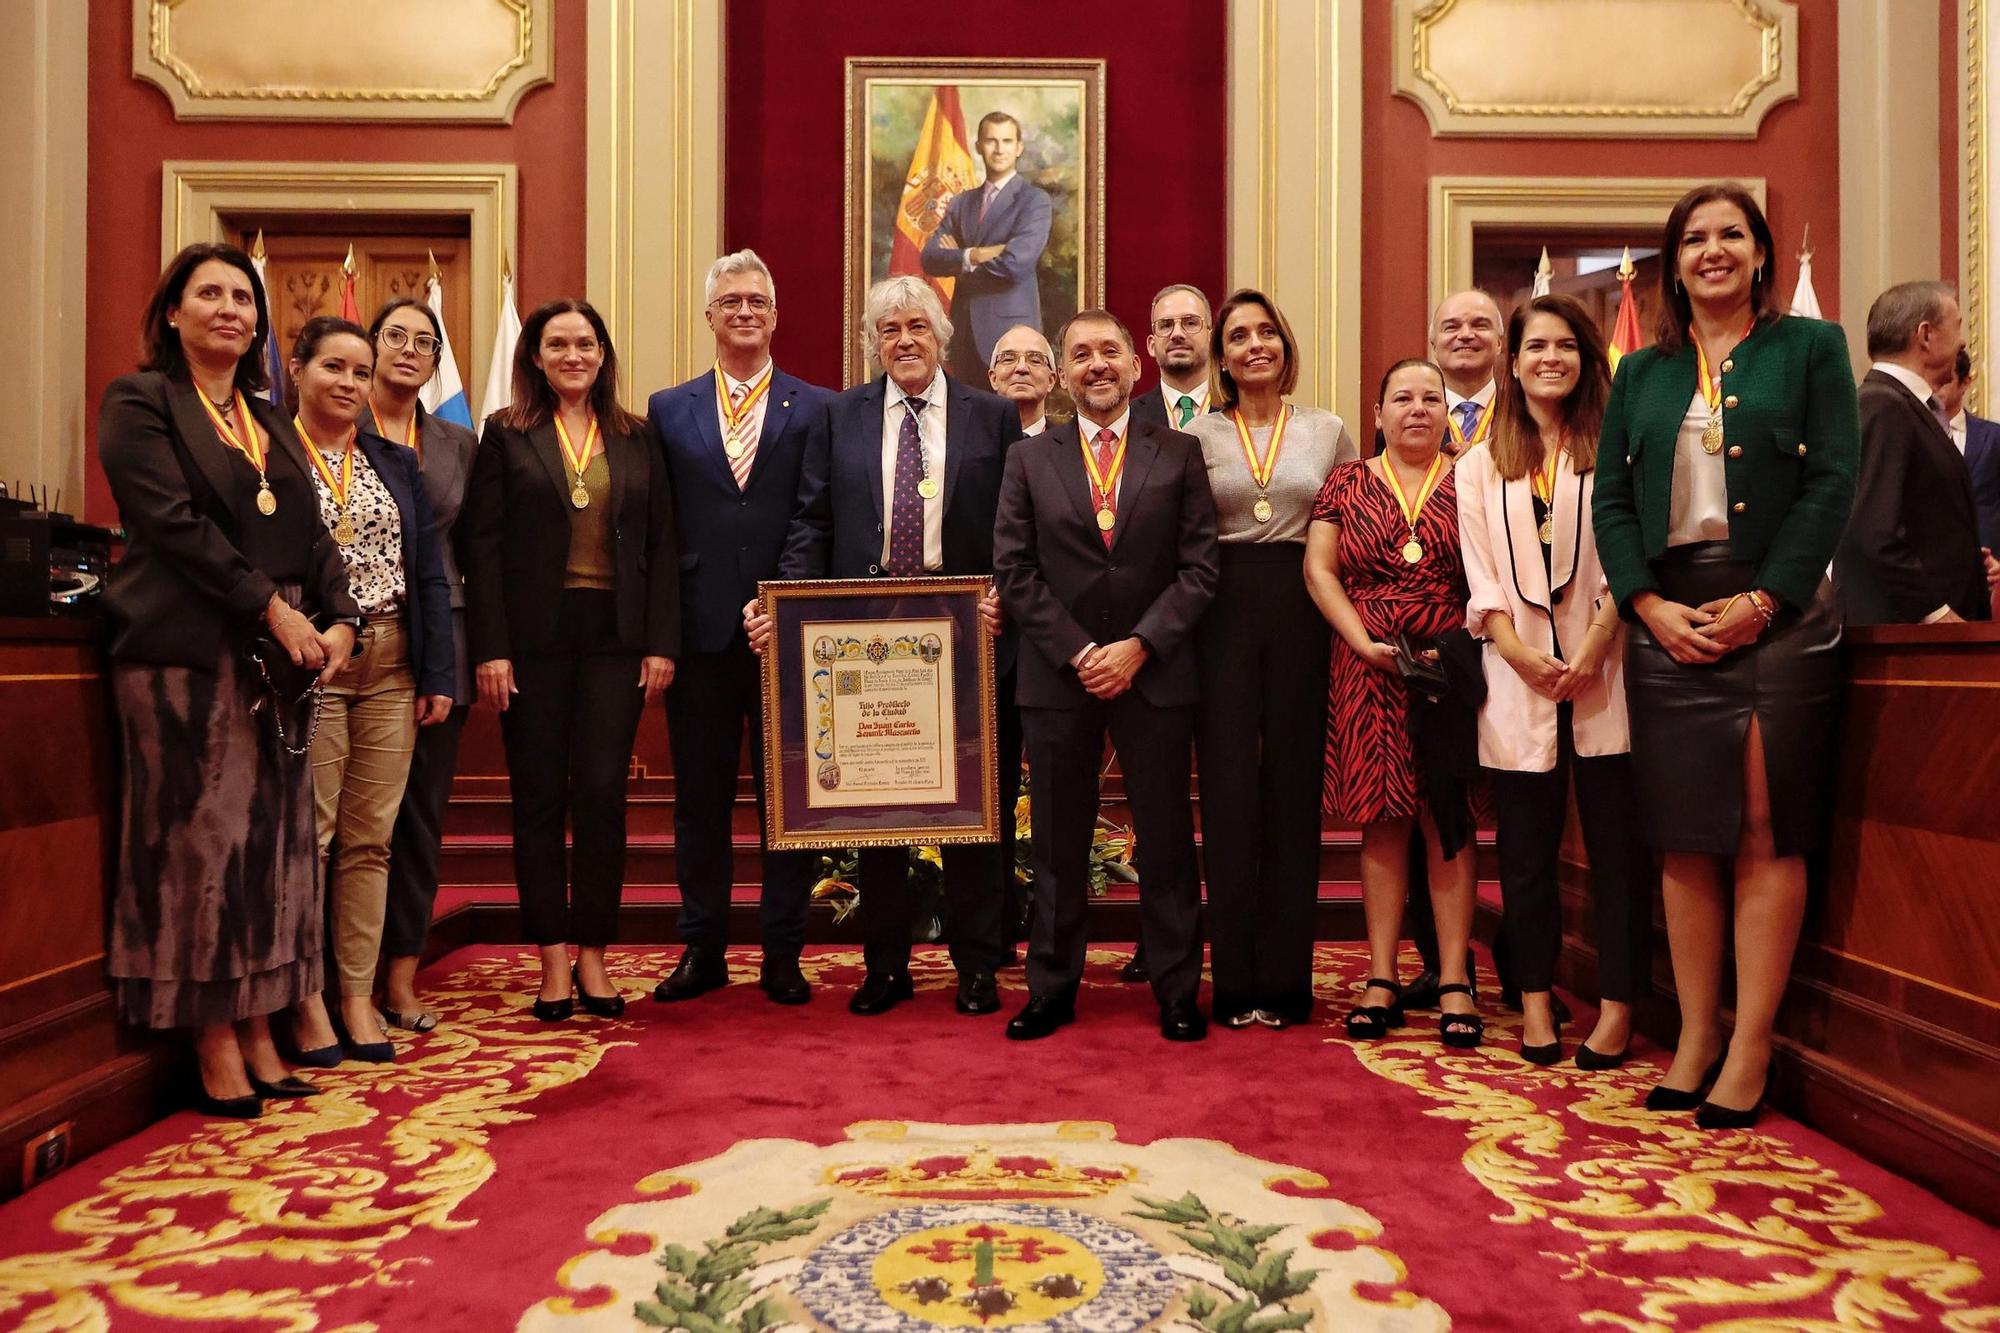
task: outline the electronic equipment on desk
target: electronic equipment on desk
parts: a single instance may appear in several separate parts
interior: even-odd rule
[[[60,492],[50,508],[47,493],[30,492],[26,499],[0,486],[0,615],[29,617],[92,613],[110,570],[114,535],[109,529],[82,523],[60,511]]]

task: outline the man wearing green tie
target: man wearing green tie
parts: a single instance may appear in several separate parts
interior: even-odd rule
[[[1162,289],[1153,299],[1149,317],[1147,347],[1160,369],[1159,388],[1133,397],[1131,407],[1138,419],[1181,430],[1196,416],[1209,411],[1211,312],[1207,298],[1196,286],[1175,283]]]

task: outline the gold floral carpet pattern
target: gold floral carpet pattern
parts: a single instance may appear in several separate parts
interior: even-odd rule
[[[1076,1025],[1032,1047],[1003,1042],[999,1021],[952,1014],[950,965],[939,951],[918,954],[918,997],[882,1019],[854,1019],[843,1005],[861,970],[856,950],[813,951],[806,968],[822,989],[805,1009],[773,1007],[749,984],[673,1007],[639,998],[671,962],[672,950],[614,951],[613,972],[633,1002],[624,1020],[540,1025],[526,1013],[536,969],[527,950],[475,949],[452,956],[423,979],[441,1027],[404,1043],[399,1063],[310,1074],[327,1092],[242,1123],[175,1115],[0,1208],[0,1329],[496,1330],[591,1306],[601,1327],[709,1327],[607,1296],[576,1264],[588,1254],[669,1277],[653,1236],[619,1239],[611,1220],[743,1142],[837,1145],[864,1122],[977,1127],[988,1136],[1059,1122],[1097,1123],[1128,1154],[1169,1139],[1211,1144],[1278,1170],[1286,1192],[1323,1200],[1333,1223],[1311,1225],[1278,1208],[1268,1221],[1308,1227],[1297,1269],[1355,1265],[1333,1293],[1289,1296],[1247,1315],[1178,1300],[1144,1327],[1256,1333],[1281,1327],[1662,1330],[2000,1330],[2000,1235],[1781,1116],[1745,1133],[1711,1134],[1638,1108],[1660,1053],[1602,1075],[1521,1062],[1512,1017],[1488,1007],[1488,1046],[1449,1054],[1422,1025],[1373,1045],[1347,1042],[1335,1022],[1366,965],[1358,945],[1319,949],[1320,1018],[1289,1032],[1217,1032],[1197,1048],[1160,1042],[1146,990],[1115,983],[1122,950],[1095,950]],[[984,1317],[976,1327],[1098,1328],[1082,1308],[1052,1314],[1035,1323]],[[726,1223],[766,1202],[749,1190],[714,1199]],[[1116,1223],[1129,1230],[1196,1227],[1191,1215]],[[1123,1209],[1176,1206],[1170,1180]],[[734,980],[754,981],[756,954],[735,952]],[[716,1324],[733,1329],[835,1327],[786,1321]],[[1008,1006],[1021,999],[1019,972],[1002,974]],[[921,1303],[899,1316],[942,1328]]]

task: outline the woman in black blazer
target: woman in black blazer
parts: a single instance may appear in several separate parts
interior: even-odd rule
[[[311,748],[318,835],[323,859],[341,1025],[346,1049],[336,1040],[318,996],[300,1004],[296,1033],[303,1063],[333,1065],[346,1056],[376,1062],[392,1061],[395,1054],[373,1006],[373,993],[387,901],[389,844],[419,728],[441,722],[453,709],[453,653],[449,600],[432,517],[414,454],[357,427],[372,378],[374,348],[361,328],[343,318],[320,316],[307,321],[294,343],[290,365],[297,432],[313,470],[319,513],[339,548],[353,595],[367,620],[356,662],[326,693]]]
[[[295,664],[334,677],[352,653],[359,618],[336,547],[321,523],[304,454],[289,422],[260,397],[268,322],[264,292],[248,256],[232,246],[199,243],[171,260],[145,312],[141,372],[116,379],[105,392],[98,431],[100,459],[129,538],[105,595],[113,687],[122,732],[124,807],[107,963],[123,1019],[138,1026],[194,1029],[204,1109],[215,1115],[256,1116],[265,1096],[307,1096],[312,1087],[288,1076],[272,1045],[267,1016],[319,991],[323,980],[322,913],[302,709],[273,707],[246,649],[262,636]]]
[[[479,699],[500,711],[510,779],[516,876],[526,932],[541,951],[543,981],[533,1011],[546,1022],[569,1018],[576,994],[591,1013],[616,1017],[624,1008],[604,969],[604,950],[615,934],[625,858],[626,779],[640,712],[671,683],[680,627],[672,497],[663,451],[650,425],[618,402],[616,356],[602,319],[588,303],[564,297],[537,308],[524,322],[513,364],[513,403],[488,422],[478,450],[461,520],[470,645]],[[565,872],[564,823],[574,840],[573,863]]]

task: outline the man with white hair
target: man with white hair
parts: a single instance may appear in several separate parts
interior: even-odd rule
[[[894,276],[868,291],[861,332],[880,376],[831,398],[803,462],[795,511],[778,574],[785,579],[990,575],[999,485],[1007,450],[1022,435],[1018,413],[1007,400],[953,381],[941,368],[954,331],[931,286],[920,277]],[[947,846],[942,857],[950,952],[959,975],[956,1004],[962,1014],[992,1014],[999,1006],[993,971],[1003,963],[1001,877],[1011,869],[1010,844]],[[909,968],[913,906],[908,886],[907,848],[863,849],[859,869],[866,977],[848,1006],[859,1015],[881,1014],[914,993]],[[752,647],[768,647],[771,623],[754,600],[742,607]],[[1011,675],[1014,643],[1008,635],[995,646],[996,675]],[[981,613],[992,633],[1000,627],[997,596],[989,593]]]
[[[1024,436],[1038,435],[1047,429],[1046,405],[1055,383],[1054,357],[1051,345],[1039,329],[1028,325],[1016,325],[1001,336],[995,344],[989,367],[989,380],[994,392],[1015,404]]]
[[[684,652],[666,702],[676,787],[674,813],[677,872],[682,899],[677,928],[685,946],[676,968],[655,988],[654,999],[667,1002],[689,999],[727,984],[725,953],[733,869],[732,815],[746,728],[761,815],[764,800],[760,672],[743,630],[740,609],[760,580],[776,576],[809,440],[825,424],[821,408],[830,394],[777,369],[770,350],[778,319],[773,276],[755,252],[747,249],[717,258],[706,277],[706,317],[715,339],[716,368],[651,396],[648,416],[663,442],[677,511]],[[760,983],[773,1002],[805,1004],[811,989],[799,967],[817,855],[764,851],[760,908],[763,954]]]

